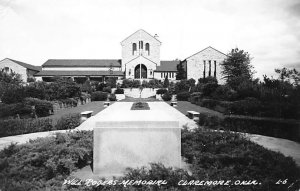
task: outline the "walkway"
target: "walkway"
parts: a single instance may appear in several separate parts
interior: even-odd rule
[[[127,114],[125,113],[120,113],[120,108],[122,107],[126,107],[130,108],[133,103],[134,102],[117,102],[101,112],[94,116],[90,118],[75,129],[82,130],[92,130],[95,126],[97,119],[102,118],[113,118],[117,119],[118,117],[122,115],[122,117]],[[148,102],[150,108],[151,108],[157,111],[157,112],[162,111],[173,118],[174,118],[178,119],[180,127],[186,126],[189,128],[194,129],[192,128],[197,128],[198,126],[195,121],[191,120],[176,109],[170,106],[165,102]],[[158,117],[157,120],[163,120]]]

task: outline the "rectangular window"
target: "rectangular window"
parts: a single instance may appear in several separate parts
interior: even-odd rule
[[[206,76],[206,61],[205,60],[203,61],[204,65],[203,74],[203,78],[207,77]]]
[[[163,73],[161,71],[161,78],[163,78]]]
[[[216,66],[216,64],[217,66],[216,61],[214,61],[214,76],[216,79],[216,70],[217,70]]]
[[[209,76],[211,76],[211,60],[209,60]]]

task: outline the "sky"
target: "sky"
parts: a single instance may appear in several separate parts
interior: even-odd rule
[[[0,59],[9,58],[21,61],[30,64],[39,66],[49,59],[121,59],[121,41],[139,29],[143,29],[152,35],[157,34],[159,39],[162,43],[161,50],[161,60],[173,60],[178,59],[182,60],[203,49],[210,46],[228,55],[232,48],[239,48],[249,53],[252,58],[251,62],[256,72],[255,77],[262,78],[263,74],[276,77],[273,69],[285,67],[300,69],[300,0],[294,0],[0,0]]]

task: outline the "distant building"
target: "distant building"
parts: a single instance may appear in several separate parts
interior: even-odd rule
[[[220,64],[227,56],[221,52],[211,47],[208,47],[197,53],[187,58],[182,61],[178,60],[160,60],[160,50],[161,42],[156,37],[151,35],[144,30],[140,29],[126,38],[121,42],[122,50],[122,59],[48,59],[42,66],[42,70],[39,72],[34,74],[35,77],[46,81],[51,81],[55,76],[68,77],[77,80],[83,81],[87,79],[97,81],[104,81],[108,78],[129,79],[136,79],[145,80],[154,79],[163,80],[167,77],[171,81],[176,80],[177,66],[181,63],[185,70],[187,79],[194,78],[196,81],[200,78],[211,76],[216,77],[221,84],[223,82],[219,71],[221,71]]]
[[[221,75],[221,70],[220,63],[222,63],[227,56],[227,55],[211,47],[208,47],[190,56],[183,61],[182,62],[184,68],[186,72],[187,79],[191,79],[192,78],[196,80],[196,81],[200,78],[205,78],[210,76],[216,78],[221,85],[225,82]]]
[[[20,74],[23,81],[23,82],[27,82],[34,78],[34,74],[40,72],[41,68],[42,67],[32,65],[18,61],[8,58],[6,58],[0,61],[0,69],[5,72],[9,73],[14,72]]]

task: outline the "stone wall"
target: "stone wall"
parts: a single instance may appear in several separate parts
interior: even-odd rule
[[[125,71],[125,64],[126,64],[133,59],[141,55],[159,65],[160,65],[160,47],[161,43],[152,36],[143,30],[140,30],[128,37],[121,43],[122,47],[122,71]],[[150,47],[150,52],[149,56],[146,50],[146,43],[149,43]],[[133,55],[133,52],[133,43],[136,43],[137,47],[137,52],[136,50]],[[143,41],[143,49],[139,50],[139,41]]]
[[[224,54],[216,50],[211,47],[209,47],[199,52],[186,59],[187,63],[187,79],[191,79],[192,78],[196,80],[196,82],[197,82],[199,78],[203,78],[204,76],[204,60],[206,63],[205,76],[208,77],[209,75],[209,61],[211,61],[211,76],[214,76],[214,63],[216,60],[216,75],[217,79],[220,84],[224,84],[226,82],[222,79],[221,72],[220,62],[221,64],[227,56]]]

